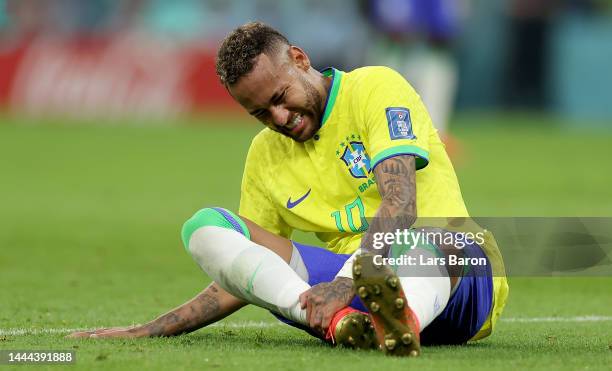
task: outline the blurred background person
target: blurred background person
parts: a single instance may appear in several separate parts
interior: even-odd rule
[[[562,0],[511,0],[508,11],[509,25],[509,54],[507,69],[505,76],[506,96],[506,104],[512,106],[536,109],[544,109],[548,104],[548,98],[546,90],[549,83],[549,58],[551,51],[551,35],[554,25],[554,18],[560,7]]]
[[[461,26],[467,10],[468,0],[361,0],[361,8],[371,28],[372,44],[366,55],[367,64],[388,66],[398,71],[412,84],[423,100],[441,137],[449,144],[448,126],[452,114],[458,83],[458,68],[454,53],[455,42],[461,31]]]

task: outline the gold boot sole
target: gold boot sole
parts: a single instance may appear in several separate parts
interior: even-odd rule
[[[361,255],[354,261],[353,270],[354,290],[364,304],[368,308],[381,349],[387,354],[398,356],[417,356],[421,353],[419,337],[413,329],[417,327],[412,317],[398,277],[389,267],[374,265],[373,255]]]

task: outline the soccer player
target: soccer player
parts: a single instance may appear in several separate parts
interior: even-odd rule
[[[192,300],[146,324],[134,327],[105,329],[73,333],[71,337],[117,337],[168,336],[191,332],[221,319],[249,303],[266,308],[282,320],[329,342],[359,348],[378,348],[395,355],[419,355],[421,344],[460,344],[489,335],[506,301],[507,289],[501,258],[491,235],[487,231],[481,241],[464,241],[465,247],[454,242],[419,240],[409,248],[381,238],[385,233],[418,232],[447,233],[457,237],[462,230],[472,228],[451,163],[418,95],[398,73],[386,67],[364,67],[348,73],[331,68],[321,72],[314,70],[306,53],[272,28],[256,21],[237,28],[226,37],[218,51],[217,72],[228,92],[254,117],[267,126],[254,138],[245,163],[239,214],[220,208],[205,208],[196,212],[183,226],[182,237],[185,248],[214,282]],[[485,260],[488,266],[479,275],[464,267],[422,264],[417,267],[383,264],[378,260],[391,257],[407,260],[416,256],[432,261],[454,257]],[[289,239],[295,229],[315,232],[327,248],[305,246]],[[417,217],[442,217],[444,229],[414,225]]]

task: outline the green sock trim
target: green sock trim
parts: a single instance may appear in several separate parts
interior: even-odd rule
[[[246,290],[248,294],[251,294],[253,290],[253,285],[255,277],[261,267],[261,265],[264,263],[260,263],[256,268],[255,270],[249,279]]]
[[[236,231],[242,234],[250,240],[250,233],[246,225],[239,216],[226,209],[220,208],[205,208],[198,211],[189,219],[185,222],[182,228],[181,235],[183,244],[186,250],[188,250],[188,245],[191,237],[194,232],[201,227],[206,226],[216,226]]]

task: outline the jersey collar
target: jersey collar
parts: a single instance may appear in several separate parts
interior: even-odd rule
[[[322,74],[326,77],[331,77],[332,81],[329,89],[325,105],[325,110],[321,122],[321,126],[322,128],[329,117],[333,109],[341,83],[343,72],[332,67],[329,67],[322,71]]]

